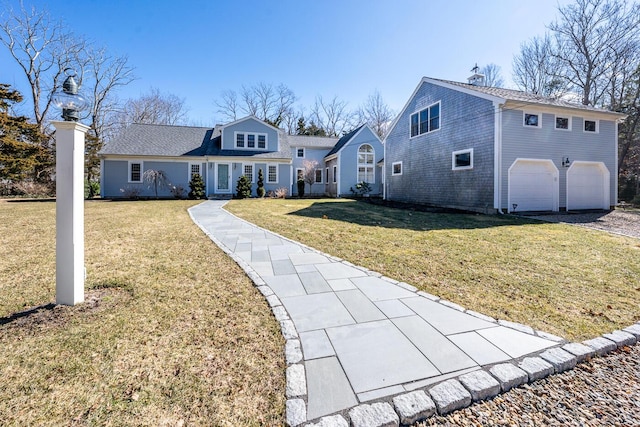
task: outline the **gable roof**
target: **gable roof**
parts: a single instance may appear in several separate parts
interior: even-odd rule
[[[590,106],[574,103],[558,98],[552,98],[512,89],[471,85],[471,84],[427,77],[423,77],[420,81],[400,112],[392,122],[387,136],[396,125],[398,121],[403,115],[411,102],[424,83],[428,83],[436,85],[483,98],[498,104],[504,104],[509,101],[521,104],[520,108],[524,108],[528,105],[548,106],[580,110],[612,116],[614,120],[627,117],[623,114]]]
[[[325,157],[328,157],[332,155],[337,153],[341,148],[363,128],[367,125],[362,125],[357,128],[346,134],[340,138],[332,149]]]
[[[162,156],[205,156],[207,142],[211,140],[212,128],[149,124],[140,124],[136,123],[129,126],[117,137],[106,143],[99,153],[103,155],[139,155]]]
[[[291,159],[290,146],[280,133],[280,150],[276,152],[255,151],[251,150],[221,150],[221,128],[211,129],[213,128],[149,124],[140,124],[136,123],[129,126],[116,138],[110,141],[100,150],[99,155],[149,156],[164,157],[206,156],[245,157],[265,159]]]
[[[339,139],[336,137],[316,136],[300,135],[283,135],[288,140],[290,147],[321,148],[332,148]]]
[[[422,81],[427,81],[436,84],[450,86],[478,93],[501,99],[505,101],[513,101],[525,104],[532,104],[582,110],[598,113],[610,114],[620,116],[624,116],[622,114],[596,107],[570,102],[564,99],[548,97],[536,94],[513,89],[494,87],[480,86],[464,83],[424,77]]]

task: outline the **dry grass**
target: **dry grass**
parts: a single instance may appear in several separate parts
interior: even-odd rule
[[[523,323],[574,340],[589,338],[640,321],[640,241],[574,226],[544,223],[517,217],[430,213],[390,208],[348,200],[289,200],[254,200],[232,201],[226,208],[233,213],[266,228],[352,262],[414,285],[424,290],[490,316]]]
[[[283,338],[266,302],[242,271],[209,240],[189,219],[186,209],[195,203],[184,201],[157,201],[149,202],[87,202],[85,216],[86,235],[87,303],[74,307],[44,307],[21,316],[15,313],[55,301],[55,204],[50,202],[0,202],[0,306],[0,419],[2,425],[281,425],[284,411],[284,375]]]

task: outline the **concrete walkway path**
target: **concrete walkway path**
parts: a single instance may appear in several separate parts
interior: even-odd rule
[[[192,218],[214,242],[239,263],[265,296],[280,323],[286,340],[287,374],[287,411],[298,411],[297,415],[287,415],[288,420],[309,421],[345,410],[366,402],[415,390],[495,364],[520,358],[560,344],[563,339],[531,329],[526,326],[493,319],[422,292],[408,284],[398,282],[267,231],[238,218],[222,209],[226,201],[208,201],[189,209]]]

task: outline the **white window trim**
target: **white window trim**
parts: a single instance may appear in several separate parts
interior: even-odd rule
[[[357,155],[356,176],[358,177],[359,173],[359,169],[362,167],[367,169],[371,169],[371,173],[373,180],[365,182],[371,183],[375,183],[375,149],[371,144],[365,143],[359,146],[356,155]],[[370,155],[372,159],[372,163],[360,163],[359,160],[360,151],[363,146],[368,146],[371,148],[371,152],[361,153],[366,156]],[[366,170],[365,171],[365,175],[367,175]]]
[[[399,176],[403,174],[403,162],[401,161],[397,161],[399,162],[393,162],[392,165],[392,176]],[[395,165],[399,165],[398,164],[400,165],[400,171],[399,173],[395,173],[394,168]]]
[[[598,134],[599,132],[599,120],[597,119],[590,119],[586,118],[584,119],[583,120],[583,125],[582,127],[583,133],[592,134]],[[586,131],[585,129],[586,121],[590,121],[595,122],[596,127],[595,131]]]
[[[264,151],[268,150],[269,143],[268,142],[268,133],[254,132],[238,131],[234,131],[234,149],[242,150],[257,151]],[[244,147],[237,147],[237,134],[244,134]],[[255,147],[248,147],[248,135],[255,135]],[[265,148],[258,148],[258,140],[261,135],[265,136]]]
[[[409,138],[411,139],[419,137],[423,135],[430,134],[430,133],[439,131],[442,127],[442,111],[441,100],[433,103],[425,107],[415,111],[409,115]],[[420,123],[420,119],[419,114],[423,111],[429,109],[439,103],[439,124],[438,129],[428,131],[424,133],[420,133],[420,128],[419,130]],[[418,133],[412,137],[411,133],[411,116],[418,114]],[[429,116],[429,123],[431,119]]]
[[[469,149],[460,150],[452,152],[452,170],[468,170],[473,169],[474,165],[474,149],[473,148]],[[467,166],[456,167],[456,155],[464,154],[466,153],[470,153],[470,164],[471,165]]]
[[[318,169],[314,169],[314,184],[322,184],[324,183],[323,178],[322,168],[316,168]],[[320,181],[317,180],[318,174],[318,170],[320,173]]]
[[[306,149],[303,147],[299,147],[297,148],[296,149],[296,158],[305,158],[306,154]],[[299,150],[302,150],[302,156],[299,156],[298,154]]]
[[[333,168],[333,179],[332,181],[335,185],[337,182],[337,165],[334,165]]]
[[[555,115],[554,118],[554,128],[555,130],[564,131],[571,131],[572,129],[572,117],[570,116]],[[557,125],[557,118],[564,118],[568,119],[568,128],[566,129],[558,128]]]
[[[192,166],[198,166],[199,170],[198,174],[200,175],[203,180],[204,180],[204,178],[202,172],[202,166],[200,162],[189,162],[188,165],[188,177],[187,182],[190,182],[192,179]]]
[[[542,113],[534,111],[523,111],[522,120],[522,126],[526,128],[542,128]],[[534,115],[538,116],[538,119],[537,126],[527,125],[526,122],[526,116],[528,115]],[[555,128],[555,123],[554,126]]]
[[[141,161],[128,161],[128,169],[127,182],[130,183],[142,183],[144,178],[143,179],[144,169],[144,163],[141,159]],[[132,164],[140,164],[140,180],[138,181],[132,181],[131,178],[131,168]]]
[[[255,183],[256,176],[255,169],[255,165],[252,163],[243,163],[242,166],[242,175],[246,175],[245,172],[245,167],[247,166],[251,166],[252,171],[251,176],[251,183]]]
[[[279,168],[277,164],[273,165],[274,164],[267,164],[267,183],[270,184],[274,184],[279,182]],[[269,170],[270,167],[275,167],[275,181],[270,181],[269,178],[270,175]]]

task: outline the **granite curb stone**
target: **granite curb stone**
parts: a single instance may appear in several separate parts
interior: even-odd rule
[[[616,349],[617,347],[616,343],[612,341],[602,337],[598,337],[588,340],[582,342],[583,344],[593,348],[598,356],[602,356]]]
[[[504,363],[493,366],[489,371],[499,382],[503,393],[513,388],[528,382],[528,373],[510,363]]]
[[[530,335],[534,335],[534,330],[530,327],[519,323],[508,321],[503,319],[499,319],[498,322],[499,325],[503,326],[522,332]]]
[[[566,342],[567,341],[563,338],[559,336],[545,332],[540,330],[536,330],[536,332],[537,336],[553,341],[560,343]]]
[[[383,402],[370,404],[362,404],[353,408],[348,412],[351,420],[351,425],[354,427],[393,427],[399,425],[399,421],[398,416],[389,403]]]
[[[574,368],[577,362],[577,357],[574,355],[560,348],[555,347],[547,350],[540,354],[540,357],[550,363],[554,368],[557,374]]]
[[[286,340],[285,347],[285,355],[286,363],[289,365],[298,363],[302,361],[303,357],[302,353],[300,340],[296,339]]]
[[[298,426],[307,421],[306,414],[306,405],[303,399],[288,399],[285,406],[286,416],[286,422],[288,426],[294,427]]]
[[[349,427],[349,423],[340,415],[336,415],[332,416],[322,417],[317,423],[311,423],[306,425],[306,427]]]
[[[441,299],[440,298],[439,303],[443,305],[461,312],[465,312],[465,308],[448,300]]]
[[[429,389],[429,393],[437,407],[439,415],[444,415],[455,410],[470,406],[472,398],[471,395],[462,385],[457,379],[450,379]]]
[[[497,323],[497,321],[495,318],[476,312],[472,310],[466,310],[465,313],[485,321],[493,323]]]
[[[596,354],[595,350],[591,347],[581,343],[568,343],[561,348],[571,353],[576,356],[578,363],[587,360],[592,357]]]
[[[630,333],[636,336],[637,339],[640,338],[640,323],[636,323],[636,324],[631,325],[626,328],[623,329],[623,331]]]
[[[484,370],[479,370],[459,376],[458,379],[463,386],[470,392],[473,401],[478,401],[487,399],[495,396],[500,393],[501,387],[497,380]]]
[[[400,418],[400,424],[409,425],[421,420],[431,417],[436,411],[436,406],[432,399],[422,390],[407,393],[393,398],[394,407]]]
[[[607,339],[608,339],[616,343],[617,347],[621,347],[635,344],[637,340],[633,334],[619,330],[615,330],[610,333],[604,334],[602,336]]]
[[[286,370],[286,396],[289,398],[300,396],[305,396],[307,393],[307,389],[305,373],[305,369],[302,364],[290,365]]]
[[[533,382],[546,377],[554,373],[555,371],[554,366],[540,357],[526,357],[519,363],[518,367],[523,370],[527,373],[529,378],[529,382]]]

